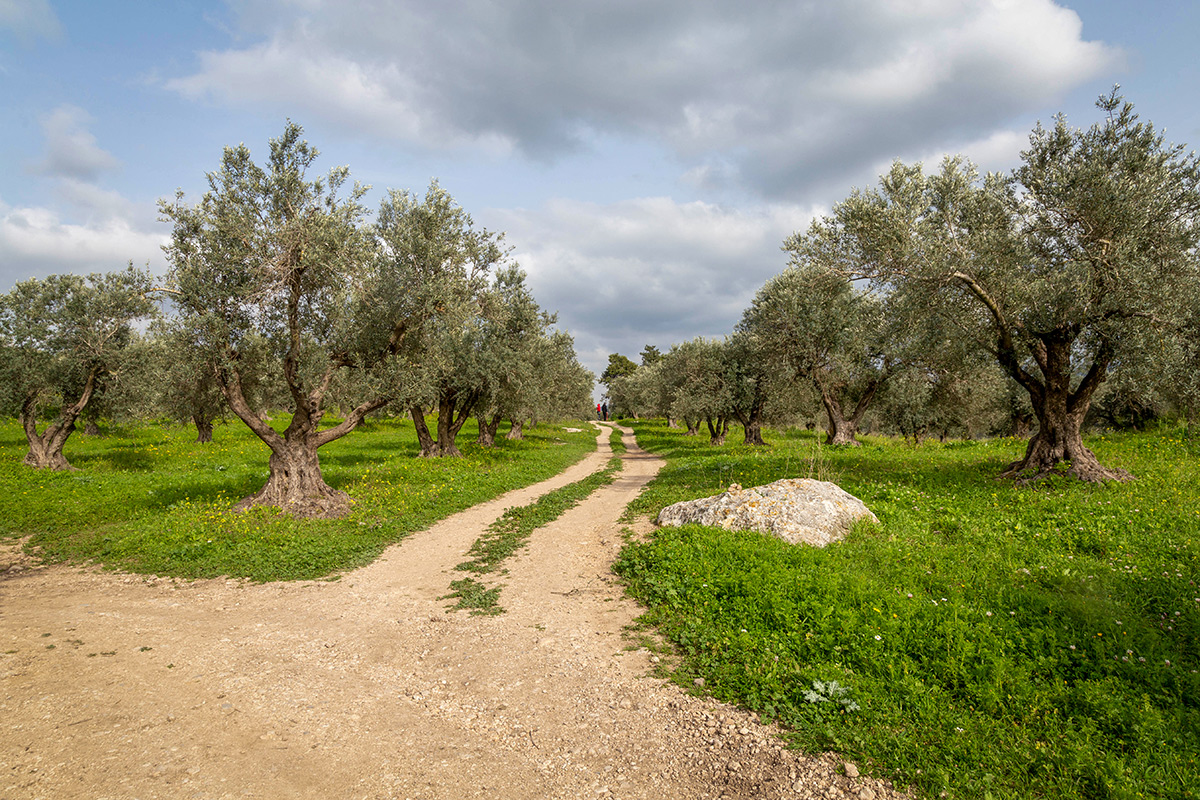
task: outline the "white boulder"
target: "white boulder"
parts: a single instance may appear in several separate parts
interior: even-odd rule
[[[744,490],[739,484],[731,484],[726,492],[716,496],[677,503],[663,509],[656,520],[659,525],[678,526],[691,523],[720,527],[730,530],[753,530],[767,533],[790,543],[804,543],[820,546],[842,539],[856,521],[864,517],[878,524],[878,519],[860,500],[832,483],[808,479],[785,479],[769,484]]]

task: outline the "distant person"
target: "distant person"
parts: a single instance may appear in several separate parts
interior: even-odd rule
[[[598,403],[596,407],[597,419],[600,420],[604,418],[602,414],[602,405]]]
[[[602,404],[602,419],[607,422],[608,419],[608,408],[606,404]]]

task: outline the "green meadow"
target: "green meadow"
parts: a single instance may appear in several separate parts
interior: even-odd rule
[[[595,430],[588,425],[580,432],[567,432],[562,425],[541,424],[525,431],[525,441],[499,440],[492,450],[474,445],[474,424],[469,422],[458,439],[464,459],[421,459],[411,421],[369,420],[357,431],[320,449],[323,476],[332,487],[346,491],[355,502],[351,514],[338,520],[295,520],[263,507],[244,513],[227,513],[238,500],[257,491],[267,480],[269,450],[240,423],[218,424],[212,444],[196,445],[194,429],[162,424],[110,428],[98,436],[72,435],[65,453],[78,472],[34,471],[20,463],[26,449],[23,431],[15,421],[0,422],[0,537],[29,537],[28,546],[50,561],[93,562],[128,571],[191,578],[228,576],[256,581],[328,578],[372,561],[385,547],[453,513],[512,490],[548,478],[595,450]],[[278,430],[288,423],[285,414],[272,422]]]
[[[659,529],[645,542],[630,542],[617,565],[632,593],[649,607],[640,624],[660,630],[678,652],[672,675],[682,686],[742,705],[784,723],[797,746],[813,751],[836,750],[873,772],[932,798],[1196,798],[1200,786],[1200,452],[1176,430],[1106,435],[1088,441],[1102,463],[1128,469],[1138,477],[1133,483],[1090,485],[1064,479],[1021,486],[994,477],[1023,452],[1024,442],[1013,439],[913,446],[868,436],[860,448],[825,448],[810,431],[774,432],[765,448],[717,447],[656,422],[634,422],[640,445],[667,458],[667,465],[631,511],[654,514],[666,504],[716,493],[732,482],[753,486],[792,476],[833,480],[872,508],[881,524],[861,524],[843,541],[823,549],[789,545],[758,534],[693,526]]]

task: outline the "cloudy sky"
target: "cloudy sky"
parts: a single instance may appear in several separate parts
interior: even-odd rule
[[[1062,111],[1080,127],[1097,121],[1093,100],[1116,84],[1174,142],[1200,143],[1200,68],[1192,55],[1200,24],[1200,5],[1192,0],[757,0],[750,2],[687,0],[211,0],[0,0],[0,292],[30,276],[115,269],[131,260],[162,272],[166,226],[157,219],[156,200],[181,188],[194,200],[225,146],[244,142],[261,158],[288,118],[301,124],[327,167],[344,164],[379,198],[386,187],[422,191],[434,177],[486,228],[505,231],[538,299],[574,335],[581,360],[598,373],[613,350],[636,358],[642,347],[728,333],[763,281],[783,268],[782,240],[857,186],[871,185],[893,159],[933,161],[960,151],[988,170],[1012,167],[1034,124]]]

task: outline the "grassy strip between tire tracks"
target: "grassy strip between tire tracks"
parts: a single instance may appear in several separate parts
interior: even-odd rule
[[[614,429],[609,436],[614,455],[605,468],[575,482],[548,493],[529,505],[507,509],[472,546],[468,552],[473,558],[456,566],[457,570],[482,575],[495,572],[506,559],[524,547],[535,530],[552,522],[577,505],[599,488],[612,483],[621,468],[620,454],[626,451],[619,432]],[[451,592],[439,599],[457,599],[456,603],[450,610],[468,609],[473,614],[500,615],[504,610],[499,604],[500,585],[489,589],[475,578],[468,577],[450,582]]]
[[[0,537],[30,537],[27,547],[49,561],[94,562],[128,571],[189,578],[228,576],[260,581],[329,578],[372,561],[387,546],[451,514],[514,489],[549,478],[596,449],[593,430],[571,432],[561,425],[542,424],[525,430],[525,440],[510,441],[498,436],[494,449],[476,446],[470,421],[458,437],[464,458],[420,459],[413,425],[402,419],[379,419],[320,449],[322,470],[328,484],[349,493],[355,504],[350,514],[339,520],[296,520],[267,508],[231,514],[231,505],[260,488],[267,478],[268,449],[240,423],[217,424],[213,444],[195,444],[193,429],[163,424],[110,428],[97,437],[74,434],[67,445],[66,456],[80,471],[56,473],[33,470],[20,464],[26,448],[23,432],[14,421],[0,421]],[[284,414],[271,423],[280,429],[288,422]]]
[[[864,448],[824,449],[811,432],[769,434],[767,448],[715,447],[654,422],[636,422],[639,444],[669,462],[634,505],[640,513],[653,513],[671,502],[714,494],[733,481],[750,487],[786,477],[830,476],[874,510],[882,524],[860,526],[844,541],[822,549],[790,545],[753,533],[692,526],[660,529],[647,541],[628,544],[617,565],[631,593],[651,608],[641,621],[662,631],[678,651],[675,679],[690,690],[701,677],[705,691],[782,721],[798,745],[810,751],[836,750],[928,798],[1195,798],[1200,790],[1200,466],[1194,446],[1175,430],[1094,437],[1089,443],[1102,462],[1127,469],[1138,477],[1130,484],[1087,485],[1065,479],[1023,488],[994,478],[1025,446],[1014,439],[912,446],[868,436]]]

